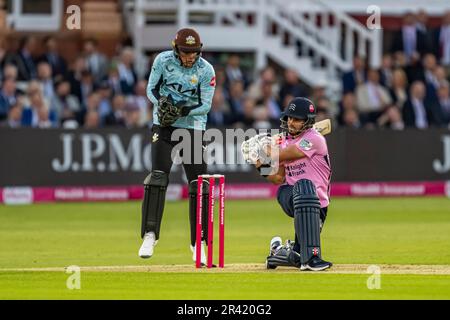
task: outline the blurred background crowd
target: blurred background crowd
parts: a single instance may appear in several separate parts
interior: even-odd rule
[[[424,10],[404,15],[403,25],[394,38],[391,46],[383,49],[382,66],[378,69],[369,68],[364,57],[355,56],[352,69],[342,75],[342,90],[338,96],[326,91],[326,82],[311,88],[302,83],[294,70],[284,70],[270,64],[256,74],[243,66],[240,53],[228,53],[225,60],[213,53],[205,52],[203,56],[215,66],[217,86],[208,120],[210,126],[270,128],[279,126],[280,114],[294,96],[307,96],[315,103],[318,110],[318,120],[331,118],[335,126],[372,129],[379,128],[399,130],[410,127],[425,129],[431,127],[450,127],[450,11],[443,14],[441,25],[437,28],[430,28],[427,23],[427,15]],[[134,52],[129,43],[120,45],[112,58],[99,51],[96,39],[86,39],[76,59],[67,62],[59,51],[57,38],[51,36],[43,38],[25,35],[16,51],[0,43],[0,126],[13,128],[22,127],[47,128],[95,128],[113,126],[132,128],[151,126],[153,106],[146,96],[147,81],[152,62],[157,53],[150,55],[147,74],[141,78],[136,71]]]

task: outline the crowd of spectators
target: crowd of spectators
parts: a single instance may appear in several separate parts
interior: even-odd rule
[[[450,96],[449,92],[450,66],[450,11],[444,14],[440,27],[433,29],[428,26],[428,18],[426,12],[422,10],[416,14],[409,13],[404,16],[402,27],[394,36],[392,47],[383,55],[381,69],[366,68],[365,60],[360,57],[355,57],[353,63],[353,69],[342,76],[343,97],[339,104],[337,120],[340,125],[357,128],[361,127],[372,128],[382,127],[400,130],[407,127],[412,127],[423,129],[430,127],[450,127]]]
[[[205,53],[206,59],[214,64],[217,86],[208,120],[209,126],[269,128],[278,126],[281,113],[291,98],[298,96],[310,97],[318,109],[318,121],[330,117],[336,126],[356,128],[387,128],[399,130],[409,127],[424,129],[430,127],[450,127],[450,92],[449,87],[450,65],[450,12],[443,14],[441,26],[435,30],[428,27],[426,12],[405,14],[401,29],[395,34],[392,47],[385,48],[380,69],[370,68],[363,57],[355,56],[352,69],[342,75],[342,96],[330,97],[325,82],[310,87],[302,83],[296,71],[288,69],[281,72],[271,66],[266,66],[255,78],[242,66],[240,54],[229,54],[225,63],[219,63],[211,53]],[[0,125],[11,127],[34,127],[95,128],[113,126],[136,128],[150,126],[152,122],[152,105],[146,96],[148,73],[140,79],[135,70],[135,57],[131,47],[122,47],[113,58],[109,58],[98,50],[97,42],[93,39],[86,40],[77,58],[69,63],[59,54],[58,43],[53,37],[48,37],[41,43],[33,36],[23,38],[18,52],[10,52],[0,46]],[[39,45],[46,47],[43,55],[35,56]]]
[[[371,129],[378,128],[389,128],[395,130],[402,130],[408,127],[423,129],[430,127],[450,127],[450,92],[449,88],[450,70],[450,11],[443,15],[441,25],[435,29],[428,27],[428,18],[425,11],[421,10],[416,13],[409,13],[404,16],[402,26],[393,36],[392,46],[385,49],[380,68],[371,68],[363,57],[355,56],[352,69],[342,74],[342,93],[340,97],[330,96],[325,83],[320,83],[313,87],[308,87],[301,82],[294,70],[287,70],[278,78],[273,68],[268,67],[263,70],[254,82],[250,82],[239,68],[238,57],[231,57],[225,67],[217,69],[219,89],[213,105],[213,110],[210,116],[212,125],[236,126],[241,124],[250,125],[257,128],[262,127],[276,126],[281,112],[287,105],[289,100],[296,96],[307,96],[316,104],[318,112],[317,120],[329,118],[334,122],[334,126]]]
[[[22,38],[18,52],[10,52],[0,47],[0,80],[1,84],[0,97],[0,122],[2,126],[46,128],[56,127],[73,128],[83,127],[88,128],[96,128],[108,126],[120,126],[130,128],[144,127],[151,121],[151,105],[146,96],[147,80],[138,78],[134,69],[134,53],[131,47],[122,47],[117,55],[110,59],[98,50],[98,45],[95,39],[89,39],[84,42],[82,51],[71,65],[59,54],[58,43],[53,37],[47,37],[41,44],[33,35]],[[39,45],[46,47],[43,55],[37,55]]]

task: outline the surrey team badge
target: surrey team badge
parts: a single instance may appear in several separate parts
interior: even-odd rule
[[[194,37],[192,36],[188,36],[186,39],[186,44],[188,45],[192,45],[196,44],[196,41]]]
[[[198,77],[195,75],[193,75],[190,80],[190,82],[193,86],[194,85],[198,84]]]

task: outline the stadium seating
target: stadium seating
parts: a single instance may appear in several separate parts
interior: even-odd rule
[[[121,34],[123,26],[121,14],[118,11],[118,6],[117,1],[87,1],[83,3],[83,17],[82,21],[83,25],[82,30],[84,36],[100,35],[105,35],[116,36]]]

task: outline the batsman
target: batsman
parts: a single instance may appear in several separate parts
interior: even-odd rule
[[[185,28],[178,31],[172,43],[172,50],[162,52],[156,57],[151,70],[147,92],[148,97],[154,105],[153,114],[152,139],[152,170],[145,180],[144,185],[145,192],[142,207],[141,235],[143,242],[138,254],[142,258],[150,258],[159,239],[167,189],[169,182],[169,175],[174,159],[174,147],[182,141],[175,139],[173,133],[177,130],[183,130],[184,135],[176,135],[184,137],[189,136],[189,150],[183,150],[179,153],[189,184],[189,215],[191,238],[191,250],[195,262],[196,220],[197,196],[197,175],[207,174],[207,165],[203,156],[205,149],[203,134],[206,128],[207,116],[211,108],[211,104],[215,89],[215,72],[211,64],[201,57],[203,45],[199,35],[194,29]],[[202,263],[206,264],[206,259],[204,247],[207,235],[207,212],[202,215],[205,219],[204,227],[202,231]],[[206,203],[202,206],[206,211],[209,187],[206,181],[203,185],[203,198]]]
[[[269,255],[266,260],[266,265],[269,270],[281,266],[292,266],[303,270],[320,271],[331,267],[333,263],[322,260],[320,233],[326,219],[330,196],[331,165],[326,141],[322,134],[326,134],[331,127],[320,128],[315,123],[316,109],[313,103],[306,98],[298,97],[291,101],[282,115],[281,122],[281,128],[285,133],[275,137],[260,134],[243,143],[242,148],[244,159],[255,164],[257,169],[271,182],[280,186],[277,193],[277,200],[284,212],[294,220],[295,241],[288,240],[284,246],[280,237],[275,237],[271,240]]]

